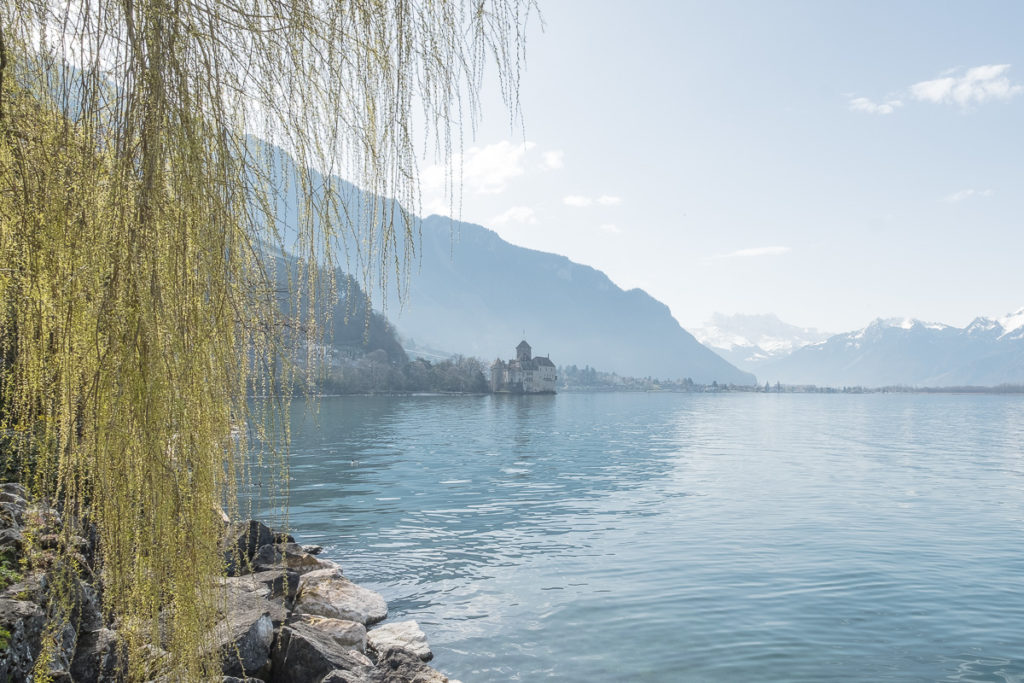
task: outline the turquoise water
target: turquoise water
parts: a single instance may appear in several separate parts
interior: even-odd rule
[[[995,396],[686,394],[566,394],[528,397],[353,397],[323,400],[316,421],[295,407],[290,525],[303,542],[320,542],[351,578],[384,594],[396,619],[415,618],[430,638],[438,668],[463,682],[549,679],[572,681],[882,681],[1021,681],[1024,669],[1024,397]]]

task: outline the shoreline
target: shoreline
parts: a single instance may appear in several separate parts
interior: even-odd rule
[[[226,572],[215,581],[222,595],[217,623],[207,640],[221,663],[222,683],[459,683],[426,664],[434,658],[426,636],[415,621],[387,621],[388,607],[382,596],[347,579],[338,562],[320,557],[321,546],[297,544],[293,535],[276,531],[256,520],[225,522],[221,546]],[[20,566],[27,546],[56,562],[62,521],[57,511],[44,504],[29,501],[27,490],[20,483],[0,483],[0,553],[4,558],[0,598],[0,680],[31,680],[46,635],[53,628],[60,634],[56,651],[51,653],[48,670],[51,681],[63,683],[104,683],[119,680],[119,640],[116,626],[105,621],[93,569],[96,547],[86,538],[72,537],[84,569],[76,579],[76,608],[70,622],[53,623],[49,619],[47,586],[52,569],[44,564],[19,573],[10,568]],[[153,682],[175,681],[174,671],[167,668],[168,653],[154,646],[148,664]],[[49,519],[42,536],[27,532],[34,519]]]

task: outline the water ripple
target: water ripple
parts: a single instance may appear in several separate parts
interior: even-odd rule
[[[290,523],[303,538],[316,539],[352,578],[384,593],[396,618],[416,618],[429,635],[440,669],[461,680],[680,681],[752,680],[1023,681],[1024,673],[1024,554],[1020,550],[1024,503],[1024,399],[1000,396],[613,395],[540,397],[433,397],[324,399],[316,424],[295,409]]]

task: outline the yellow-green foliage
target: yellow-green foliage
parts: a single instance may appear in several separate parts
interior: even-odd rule
[[[244,2],[153,0],[5,0],[0,7],[0,366],[1,428],[15,447],[14,466],[35,494],[61,503],[65,521],[87,519],[97,525],[105,611],[118,622],[130,679],[146,678],[150,645],[166,649],[176,678],[193,680],[213,672],[217,662],[206,641],[219,607],[214,578],[222,572],[217,507],[234,510],[252,433],[270,444],[287,432],[279,405],[249,401],[246,396],[269,396],[290,379],[280,348],[285,327],[275,307],[276,276],[259,257],[266,246],[283,246],[276,212],[287,193],[274,155],[247,142],[250,132],[281,145],[297,158],[299,282],[316,291],[318,269],[330,274],[336,239],[348,254],[346,265],[372,287],[407,264],[414,226],[401,207],[372,197],[394,196],[415,208],[417,195],[413,121],[425,127],[443,160],[450,159],[464,105],[474,115],[483,62],[495,58],[508,104],[514,109],[524,25],[533,0],[414,2],[410,0],[251,0]],[[307,167],[348,175],[367,191],[360,206],[348,205],[335,186],[316,187]],[[330,292],[311,295],[301,297],[303,332],[308,335]]]

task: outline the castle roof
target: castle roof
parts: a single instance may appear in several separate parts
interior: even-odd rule
[[[528,349],[531,348],[529,344],[524,340],[517,345],[516,349],[518,350],[524,347]]]
[[[545,357],[537,357],[532,360],[539,366],[544,366],[555,367],[553,362],[549,358]]]

